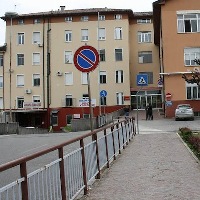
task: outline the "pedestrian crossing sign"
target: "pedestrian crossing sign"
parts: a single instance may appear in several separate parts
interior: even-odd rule
[[[146,74],[138,74],[137,77],[137,86],[148,86],[148,75]]]

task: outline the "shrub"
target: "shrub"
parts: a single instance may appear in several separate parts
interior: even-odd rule
[[[182,127],[184,128],[179,128],[179,133],[181,137],[182,137],[184,141],[188,141],[191,136],[192,136],[192,132],[191,129],[190,129],[187,127]]]

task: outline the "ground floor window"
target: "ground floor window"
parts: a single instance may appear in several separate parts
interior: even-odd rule
[[[137,91],[132,91],[131,94],[131,108],[134,109],[146,109],[144,108],[148,105],[146,104],[151,104],[153,108],[162,108],[162,95],[160,90],[153,90],[151,91],[139,91],[137,94]]]
[[[196,85],[198,84],[187,84],[186,89],[187,87],[187,99],[200,99],[200,88]]]

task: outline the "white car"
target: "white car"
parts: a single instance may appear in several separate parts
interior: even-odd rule
[[[193,109],[190,104],[179,104],[176,109],[175,112],[175,119],[176,121],[180,119],[187,119],[194,120],[194,113]]]

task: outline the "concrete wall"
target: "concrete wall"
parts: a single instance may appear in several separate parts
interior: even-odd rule
[[[11,123],[0,123],[0,135],[14,134],[18,134],[19,132],[19,124],[15,122]]]

